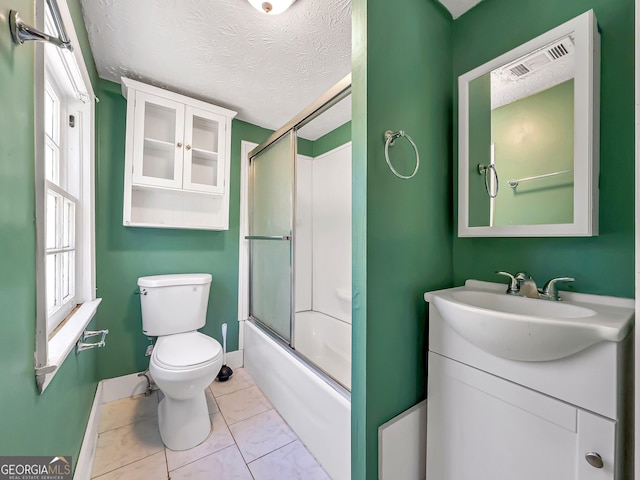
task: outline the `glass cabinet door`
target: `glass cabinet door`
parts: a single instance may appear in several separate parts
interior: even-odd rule
[[[133,184],[178,188],[182,188],[182,180],[184,105],[170,100],[141,92],[137,92],[135,102],[135,112],[133,166]]]
[[[185,133],[183,189],[223,194],[225,175],[223,158],[225,153],[225,118],[220,115],[188,106],[185,107]]]

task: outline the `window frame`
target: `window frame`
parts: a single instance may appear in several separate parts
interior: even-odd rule
[[[37,388],[40,394],[45,390],[94,316],[101,299],[95,297],[95,200],[94,196],[95,164],[95,96],[88,71],[84,61],[69,9],[65,0],[59,0],[58,5],[61,17],[74,48],[72,52],[39,42],[35,44],[34,110],[35,172],[36,270],[36,329],[34,365]],[[83,141],[78,144],[78,154],[82,157],[79,172],[79,184],[74,193],[68,192],[69,184],[63,190],[47,180],[45,169],[45,91],[48,78],[53,72],[47,66],[45,49],[73,60],[76,65],[71,68],[65,68],[75,91],[79,87],[83,92],[78,98],[84,105],[81,115],[76,117],[76,127]],[[75,212],[76,251],[75,256],[76,298],[69,309],[62,316],[60,325],[50,333],[47,328],[48,312],[46,294],[47,283],[46,278],[46,202],[49,189],[66,198],[77,200]],[[45,0],[35,0],[36,28],[45,31],[45,19],[49,7]],[[60,129],[64,128],[69,113],[60,108]],[[61,140],[61,150],[72,148]],[[68,173],[61,171],[61,177]]]

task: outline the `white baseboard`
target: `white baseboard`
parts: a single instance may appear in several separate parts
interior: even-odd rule
[[[147,379],[143,376],[138,377],[138,373],[134,373],[128,375],[102,380],[101,382],[104,388],[103,392],[102,403],[106,403],[130,397],[134,395],[146,393],[147,385]]]
[[[89,480],[91,475],[97,442],[98,436],[98,432],[101,410],[101,406],[103,402],[103,382],[99,382],[97,386],[96,392],[87,426],[78,458],[74,474],[74,480]]]
[[[231,352],[227,352],[226,359],[227,365],[233,369],[241,368],[244,364],[244,350],[239,350]]]
[[[427,400],[424,400],[380,426],[378,431],[379,447],[379,480],[390,480],[398,478],[409,480],[422,480],[426,478],[426,437],[427,415]]]

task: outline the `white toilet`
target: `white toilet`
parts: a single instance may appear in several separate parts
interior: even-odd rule
[[[212,277],[208,274],[177,274],[140,277],[138,281],[141,301],[143,331],[145,335],[158,337],[150,360],[150,374],[165,396],[161,401],[158,408],[159,429],[164,445],[173,450],[185,450],[196,446],[207,438],[212,429],[205,394],[206,387],[214,380],[222,365],[222,347],[216,340],[196,331],[205,325],[208,299]]]

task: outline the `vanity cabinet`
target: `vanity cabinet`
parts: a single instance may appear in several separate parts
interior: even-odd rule
[[[124,211],[123,220],[124,226],[224,230],[228,229],[229,183],[231,122],[235,112],[123,77],[122,82],[123,94],[128,101],[125,171]]]
[[[625,373],[631,370],[631,329],[634,313],[633,300],[563,292],[563,303],[512,297],[501,305],[506,311],[496,311],[495,295],[504,295],[504,285],[468,280],[465,286],[425,293],[425,299],[429,304],[427,459],[426,478],[431,479],[464,480],[623,480],[630,469],[627,445],[632,437],[628,412]],[[536,305],[549,319],[563,312],[576,316],[583,308],[587,319],[601,319],[609,330],[621,330],[617,340],[600,340],[576,352],[542,358],[517,359],[525,336],[535,345],[540,341],[557,345],[562,343],[560,329],[553,335],[545,335],[529,310],[532,302],[548,302]],[[521,305],[524,309],[514,313],[506,313],[507,305]],[[509,321],[493,323],[492,317],[510,317]],[[455,301],[459,302],[460,308],[446,309]],[[468,302],[479,299],[475,307]],[[574,329],[574,336],[584,330]],[[510,348],[497,348],[504,343]]]
[[[467,480],[484,478],[494,480],[614,480],[616,422],[437,354],[429,352],[429,411],[428,428],[431,435],[427,442],[427,478]],[[597,462],[597,456],[602,459],[603,468],[594,468],[584,457],[590,453]]]

